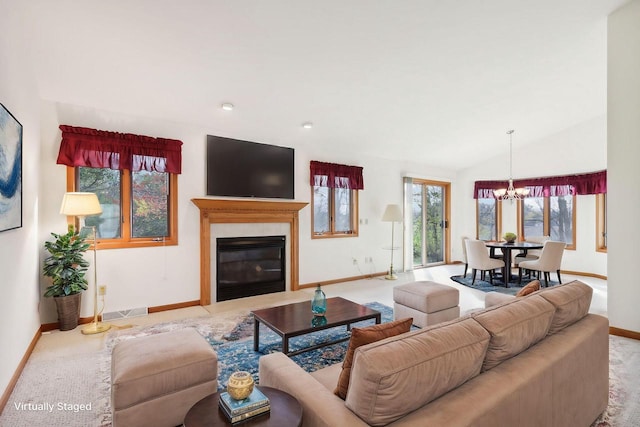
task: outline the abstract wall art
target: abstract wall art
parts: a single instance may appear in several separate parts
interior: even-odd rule
[[[0,232],[22,227],[22,126],[12,114],[0,103]]]

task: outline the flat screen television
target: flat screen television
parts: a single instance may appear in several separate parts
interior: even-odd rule
[[[207,195],[219,196],[294,199],[294,149],[209,135],[207,135]]]

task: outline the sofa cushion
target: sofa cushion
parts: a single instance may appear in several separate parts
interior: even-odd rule
[[[374,426],[385,425],[398,419],[459,386],[479,374],[490,337],[488,332],[470,317],[466,317],[374,343],[359,347],[355,352],[349,389],[345,402],[346,406],[368,424]]]
[[[504,303],[512,301],[515,297],[514,295],[504,294],[494,291],[485,293],[485,308],[487,308]],[[466,312],[471,313],[481,311],[481,309],[474,309],[471,311]]]
[[[533,280],[516,293],[516,297],[520,297],[528,295],[540,289],[540,282],[537,280]]]
[[[413,322],[413,318],[408,318],[362,328],[352,328],[351,335],[347,351],[342,366],[342,370],[338,379],[338,383],[334,393],[345,400],[349,385],[353,356],[356,349],[361,346],[367,344],[386,338],[404,333],[409,331]]]
[[[549,330],[555,309],[553,305],[539,295],[532,295],[525,298],[514,298],[511,302],[486,309],[484,311],[472,314],[474,318],[492,335],[482,368],[483,372],[492,368],[532,346],[545,337]]]
[[[539,295],[552,304],[556,308],[548,334],[554,334],[584,317],[588,312],[592,298],[593,290],[591,287],[579,281],[574,281],[563,285],[559,285],[543,290]]]

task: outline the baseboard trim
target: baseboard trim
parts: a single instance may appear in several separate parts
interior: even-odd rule
[[[200,300],[194,300],[185,302],[165,305],[152,307],[148,307],[148,313],[154,313],[171,310],[195,306],[200,306]],[[54,330],[59,328],[59,322],[55,322],[51,323],[41,324],[41,332],[46,332]],[[94,318],[93,316],[89,317],[81,317],[78,323],[79,325],[83,324],[87,324],[93,322]]]
[[[614,327],[609,327],[609,334],[612,335],[639,340],[640,340],[640,332],[632,331]]]
[[[5,407],[9,400],[10,396],[16,385],[18,380],[22,373],[26,364],[32,353],[42,333],[42,327],[39,327],[30,343],[15,372],[8,384],[5,390],[0,398],[0,413],[1,415]]]
[[[41,331],[44,332],[48,332],[54,330],[59,329],[59,322],[55,322],[51,323],[41,324]],[[93,316],[89,317],[81,317],[78,322],[79,325],[83,324],[87,324],[93,322],[94,318]]]
[[[148,314],[154,313],[171,310],[189,307],[196,306],[200,306],[200,300],[189,301],[180,303],[164,305],[160,306],[148,307]]]
[[[607,280],[607,276],[593,273],[581,272],[577,271],[561,270],[561,274],[565,274],[581,276],[590,277],[596,278],[604,280]]]
[[[302,284],[299,285],[299,289],[315,287],[319,285],[324,286],[339,283],[371,278],[376,277],[384,276],[388,273],[386,271],[376,273],[322,281],[310,283]],[[180,303],[151,307],[148,308],[148,313],[153,313],[201,305],[200,300],[194,300]],[[561,274],[568,274],[588,277],[592,277],[604,280],[607,280],[607,276],[591,273],[561,270]],[[42,324],[40,332],[48,332],[59,328],[59,322],[54,322],[52,323]],[[79,319],[79,324],[87,324],[93,322],[93,317],[85,317]],[[459,264],[459,261],[455,261],[451,264]]]
[[[304,284],[300,284],[299,287],[300,289],[304,288],[308,288],[315,287],[319,285],[323,286],[328,285],[358,280],[365,279],[369,279],[375,277],[384,276],[388,273],[386,271],[384,272],[373,273],[367,275],[353,276],[345,278],[335,279]]]

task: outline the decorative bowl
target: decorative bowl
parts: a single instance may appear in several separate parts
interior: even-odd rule
[[[229,378],[227,385],[227,391],[232,398],[236,400],[242,400],[248,397],[252,393],[254,386],[254,381],[250,373],[246,371],[237,371],[232,374]]]
[[[517,238],[517,236],[515,233],[507,232],[509,233],[505,233],[505,234],[503,237],[507,243],[514,243]]]

